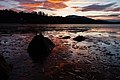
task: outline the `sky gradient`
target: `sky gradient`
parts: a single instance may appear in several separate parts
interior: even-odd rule
[[[71,15],[86,16],[94,19],[111,20],[120,20],[120,0],[0,0],[0,10],[7,9],[11,9],[17,11],[24,11],[28,12],[37,11],[37,12],[40,11],[44,12],[50,15],[57,16],[64,16]]]

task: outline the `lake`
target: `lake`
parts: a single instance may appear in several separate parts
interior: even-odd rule
[[[13,65],[13,69],[11,74],[9,80],[57,80],[107,80],[120,80],[120,24],[0,24],[0,54],[3,55],[7,62],[8,63]],[[27,52],[27,48],[32,38],[37,34],[35,33],[42,32],[45,37],[48,37],[56,45],[52,52],[47,58],[44,63],[45,64],[37,64],[33,63]],[[85,40],[80,41],[76,41],[73,39],[79,36],[81,36],[85,37]],[[67,38],[64,37],[69,37]]]
[[[47,31],[64,31],[62,30],[66,31],[69,31],[78,32],[86,30],[91,29],[94,31],[94,30],[97,31],[106,31],[115,32],[113,31],[117,32],[115,31],[119,32],[120,30],[120,24],[0,24],[0,32],[3,33],[1,32],[5,33],[3,32],[10,33],[8,32],[13,33],[22,32],[20,33],[25,32],[25,33],[29,32],[27,33],[32,32]]]

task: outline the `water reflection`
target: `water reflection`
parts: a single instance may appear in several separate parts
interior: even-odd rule
[[[113,32],[111,33],[115,32],[113,33],[120,32],[120,28],[107,28],[103,27],[105,28],[93,28],[89,31],[98,32],[108,32],[110,33]]]
[[[82,32],[90,30],[93,31],[105,31],[103,32],[108,31],[112,32],[115,31],[120,31],[120,25],[118,24],[1,24],[0,27],[0,33],[29,33],[33,32],[34,34],[34,32],[45,31],[61,31],[65,30],[63,31],[78,32]]]
[[[42,80],[46,80],[49,79],[54,80],[61,80],[59,79],[67,80],[65,79],[74,80],[80,79],[85,80],[89,80],[94,78],[94,80],[105,80],[103,79],[113,80],[119,78],[120,70],[119,65],[120,67],[120,32],[119,25],[101,25],[89,24],[91,25],[85,24],[56,24],[51,25],[49,24],[33,24],[35,25],[28,24],[24,25],[20,24],[16,25],[14,25],[14,28],[10,25],[4,25],[8,27],[6,28],[2,28],[1,26],[0,33],[1,31],[0,38],[0,51],[7,60],[8,62],[13,63],[14,67],[12,75],[11,74],[10,80],[24,80],[22,79],[30,80],[38,78]],[[45,36],[52,40],[54,42],[56,46],[55,47],[52,51],[43,65],[39,64],[33,64],[31,58],[28,56],[27,49],[29,43],[35,35],[35,33],[40,31],[41,29],[44,30],[45,28],[44,35]],[[76,37],[80,35],[88,38],[83,41],[79,42],[72,40]],[[81,28],[86,29],[91,28],[88,30],[83,32],[79,31],[79,29],[83,29]],[[7,35],[5,31],[11,32],[12,35]],[[12,32],[12,30],[7,28],[10,28],[10,26],[16,32]],[[62,38],[66,36],[70,36],[69,38],[65,39]],[[73,32],[67,31],[69,30],[73,30]]]

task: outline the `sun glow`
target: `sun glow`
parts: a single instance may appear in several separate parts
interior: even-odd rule
[[[112,1],[114,0],[9,0],[11,1],[6,0],[2,0],[1,2],[0,0],[0,10],[6,9],[10,9],[18,11],[25,11],[30,12],[35,11],[39,12],[37,11],[42,11],[46,13],[46,14],[58,16],[76,15],[81,16],[96,16],[91,18],[97,19],[101,19],[100,18],[104,20],[103,15],[108,17],[104,19],[108,19],[112,19],[115,20],[120,18],[120,2],[117,0]],[[116,13],[118,13],[117,16],[115,16],[114,15],[116,15]],[[101,14],[102,16],[100,16]],[[109,15],[111,16],[107,16]],[[111,15],[113,15],[112,17]]]

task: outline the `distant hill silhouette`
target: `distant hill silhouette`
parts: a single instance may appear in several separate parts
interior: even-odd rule
[[[95,24],[99,23],[97,24],[102,23],[100,24],[105,23],[109,23],[106,21],[100,20],[96,20],[83,16],[72,15],[69,15],[65,17],[69,19],[70,19],[72,23],[86,23],[84,24],[88,23],[92,24],[93,22],[94,24],[97,23]]]
[[[23,12],[17,12],[10,10],[0,10],[0,23],[32,23],[47,24],[106,24],[113,23],[111,24],[115,23],[113,24],[118,23],[120,23],[120,22],[111,22],[100,20],[96,20],[82,16],[71,15],[65,16],[67,17],[55,16],[49,16],[46,14],[42,12],[38,12],[38,13],[36,12],[28,13],[21,11]]]
[[[68,18],[80,18],[85,19],[85,18],[93,20],[95,19],[88,18],[84,16],[80,16],[74,15],[69,15],[65,17]]]

